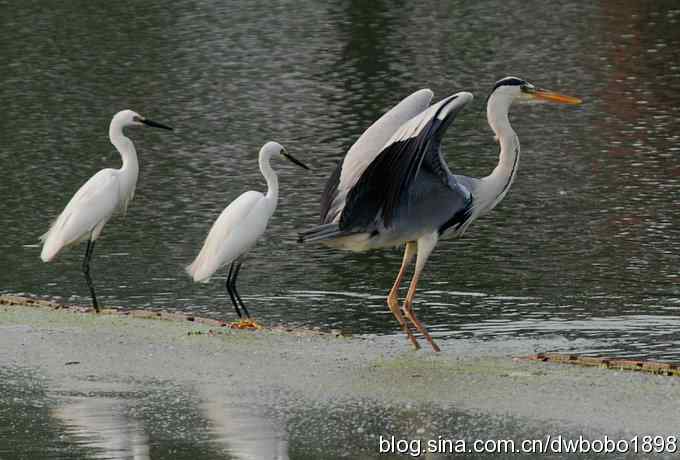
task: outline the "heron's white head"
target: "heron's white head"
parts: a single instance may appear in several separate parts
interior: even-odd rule
[[[549,102],[574,105],[580,104],[582,100],[543,89],[537,88],[532,84],[520,78],[510,76],[497,81],[492,90],[487,98],[487,120],[492,127],[497,125],[498,122],[507,118],[510,107],[514,101],[527,102]]]
[[[504,102],[510,105],[513,101],[528,102],[549,102],[574,105],[582,103],[580,99],[568,96],[536,87],[532,84],[520,78],[510,76],[497,81],[492,90],[488,99],[490,104],[494,98],[494,102]]]
[[[261,160],[265,160],[268,161],[272,158],[277,157],[283,157],[287,159],[297,165],[305,169],[309,169],[308,167],[288,153],[284,147],[280,144],[276,142],[268,141],[261,149],[259,155]]]
[[[172,128],[163,124],[150,120],[131,110],[127,109],[115,114],[111,122],[111,128],[115,127],[121,130],[126,127],[137,126],[143,126],[143,125],[165,129],[172,130]]]

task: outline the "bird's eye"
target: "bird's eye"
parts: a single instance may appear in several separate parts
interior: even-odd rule
[[[136,122],[141,122],[141,120],[139,116],[135,115],[134,117],[133,115],[133,121]]]

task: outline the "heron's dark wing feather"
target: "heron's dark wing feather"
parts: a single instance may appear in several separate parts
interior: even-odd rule
[[[377,156],[384,145],[404,123],[420,113],[428,107],[433,95],[429,89],[421,89],[406,97],[377,120],[358,138],[338,165],[334,173],[327,182],[321,201],[321,224],[334,222],[344,208],[347,194],[367,167]]]
[[[425,168],[444,184],[449,184],[452,176],[440,154],[440,145],[443,134],[453,121],[457,113],[473,98],[471,94],[463,92],[448,97],[414,117],[403,125],[388,142],[376,158],[367,168],[347,196],[347,202],[340,219],[340,228],[344,230],[367,228],[373,224],[382,216],[382,226],[390,227],[401,204],[408,202],[411,187],[422,168]]]
[[[344,158],[339,160],[333,173],[326,183],[320,202],[320,225],[332,221],[335,216],[328,216],[329,212],[337,195],[337,189],[339,184]]]

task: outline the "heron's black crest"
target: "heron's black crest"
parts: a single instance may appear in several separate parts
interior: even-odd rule
[[[489,99],[496,89],[502,86],[522,86],[529,85],[528,81],[515,77],[506,77],[502,79],[497,81],[493,88],[487,95],[485,99],[485,103],[480,110],[480,113],[486,107]]]
[[[513,77],[506,77],[496,82],[495,86],[493,87],[492,92],[496,90],[498,88],[502,86],[519,86],[526,85],[529,83],[528,82],[519,78]]]

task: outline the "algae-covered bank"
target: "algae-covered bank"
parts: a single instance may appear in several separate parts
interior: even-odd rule
[[[281,331],[241,331],[190,322],[160,321],[117,315],[97,315],[40,307],[1,305],[0,310],[0,377],[3,389],[0,416],[0,458],[88,458],[100,454],[115,458],[404,458],[397,453],[399,439],[402,450],[423,452],[428,441],[447,439],[520,441],[550,437],[627,440],[644,435],[662,436],[677,435],[680,424],[680,378],[522,361],[512,359],[556,344],[519,341],[445,340],[442,354],[411,350],[404,337],[346,337],[329,334],[304,334]],[[427,453],[421,458],[448,458],[448,454]],[[471,453],[472,458],[491,454]]]

